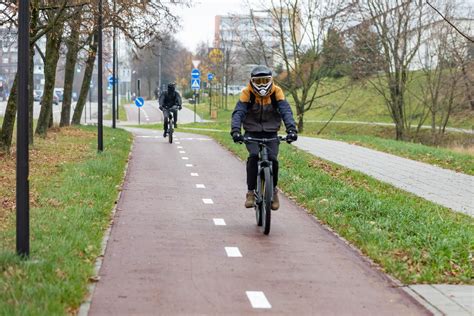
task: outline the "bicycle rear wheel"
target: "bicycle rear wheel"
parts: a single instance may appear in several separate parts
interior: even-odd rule
[[[263,199],[262,204],[262,213],[261,211],[262,218],[263,234],[268,235],[270,231],[271,221],[271,205],[273,194],[273,182],[269,166],[263,169],[264,183],[262,190]]]

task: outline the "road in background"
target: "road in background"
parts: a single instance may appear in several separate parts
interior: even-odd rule
[[[95,102],[90,103],[86,102],[81,121],[82,123],[88,122],[92,119],[93,120],[97,118],[97,103]],[[57,105],[53,105],[53,122],[59,124],[61,115],[62,102]],[[39,102],[34,102],[33,115],[34,119],[38,119],[40,112],[41,107]],[[0,103],[0,116],[4,116],[5,111],[7,103],[5,100]],[[71,110],[71,119],[73,114],[76,103],[77,102],[73,102]],[[105,112],[109,111],[106,107]],[[90,113],[91,111],[92,109],[92,113]],[[86,116],[87,113],[87,118]]]
[[[146,124],[154,124],[163,122],[163,117],[162,112],[163,111],[159,110],[158,101],[154,100],[145,101],[145,105],[141,108],[140,119],[141,123]],[[138,125],[138,108],[133,104],[128,104],[124,106],[127,114],[127,125]],[[183,124],[190,123],[194,122],[194,112],[184,106],[178,113],[178,124]],[[203,121],[199,115],[196,115],[196,121],[201,122]]]

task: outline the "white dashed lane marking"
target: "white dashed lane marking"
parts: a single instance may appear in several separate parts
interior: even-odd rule
[[[226,226],[225,220],[221,218],[215,218],[213,219],[214,225],[219,226]]]
[[[246,291],[247,296],[253,308],[258,309],[269,309],[272,307],[271,306],[264,293],[260,291]]]
[[[203,184],[196,184],[196,188],[205,188],[205,185]]]
[[[214,204],[213,200],[211,199],[203,198],[202,200],[204,204]]]
[[[177,146],[178,149],[182,149],[184,147],[182,146]]]
[[[182,157],[183,160],[189,160],[189,158],[187,157]]]
[[[226,251],[228,257],[242,257],[242,255],[238,247],[225,247],[225,251]]]
[[[193,167],[193,165],[191,164],[186,164],[186,167]]]
[[[187,152],[183,151],[179,151],[180,154],[185,154]]]
[[[198,173],[191,173],[190,175],[195,177],[199,176]]]
[[[176,142],[174,143],[179,145],[180,143],[181,142]]]

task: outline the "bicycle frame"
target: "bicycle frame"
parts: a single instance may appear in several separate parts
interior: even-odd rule
[[[273,165],[271,161],[269,160],[268,155],[268,151],[265,142],[260,142],[258,143],[259,147],[259,154],[257,178],[257,186],[255,194],[256,196],[256,203],[262,203],[263,199],[262,188],[260,187],[262,182],[261,181],[261,180],[264,175],[264,168],[269,168],[270,172],[270,174],[273,178]],[[273,191],[272,189],[272,193],[273,195]]]

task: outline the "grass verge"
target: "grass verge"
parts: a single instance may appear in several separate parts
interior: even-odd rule
[[[14,200],[14,157],[0,157],[0,175],[2,182],[0,212],[0,315],[54,315],[75,313],[80,305],[87,291],[88,282],[93,273],[95,259],[100,254],[101,242],[105,230],[109,224],[111,211],[118,194],[118,187],[123,179],[123,173],[127,160],[131,142],[131,136],[124,130],[104,128],[105,151],[99,155],[96,151],[96,141],[95,130],[93,127],[65,128],[58,132],[49,132],[47,139],[37,139],[35,146],[31,151],[31,160],[32,206],[30,215],[31,235],[31,256],[29,260],[21,260],[15,255]],[[8,184],[6,189],[2,183]]]
[[[333,228],[336,232],[355,245],[365,254],[381,266],[383,270],[407,284],[424,283],[457,283],[473,284],[473,262],[472,255],[474,248],[474,220],[469,216],[457,213],[373,179],[360,173],[347,169],[317,158],[291,146],[282,145],[280,155],[281,166],[280,187],[292,198],[307,209],[321,221]],[[246,157],[247,153],[244,146],[235,145],[227,134],[222,133],[204,132],[199,133],[209,135],[242,158]]]

